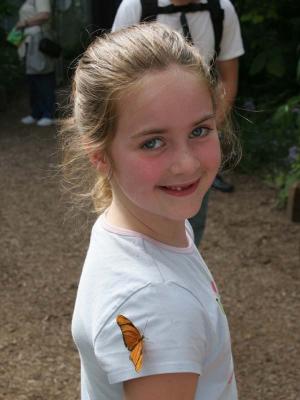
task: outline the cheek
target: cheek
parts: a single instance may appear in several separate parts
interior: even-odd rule
[[[123,157],[118,160],[115,166],[115,172],[119,179],[120,185],[126,185],[130,187],[134,187],[135,192],[143,192],[145,187],[151,184],[156,185],[160,178],[162,172],[164,168],[161,161],[150,157],[145,158],[141,157]]]
[[[221,163],[221,153],[220,144],[218,139],[217,137],[212,140],[208,142],[203,146],[202,145],[199,151],[200,151],[200,162],[204,168],[205,167],[207,170],[211,170],[214,174],[219,168]]]

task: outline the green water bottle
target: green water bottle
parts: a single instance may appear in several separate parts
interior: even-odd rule
[[[7,41],[11,44],[17,47],[21,44],[25,37],[23,30],[13,28],[9,33],[7,37]]]

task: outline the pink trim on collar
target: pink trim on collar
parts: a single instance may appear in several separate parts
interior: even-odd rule
[[[119,235],[128,236],[139,238],[147,241],[157,246],[168,250],[173,252],[182,253],[188,253],[192,252],[194,248],[194,244],[192,239],[189,233],[187,228],[186,231],[188,242],[188,247],[178,247],[169,245],[154,239],[148,236],[138,232],[129,229],[123,228],[118,227],[107,222],[106,217],[106,212],[99,216],[99,222],[102,227],[103,228],[108,231]]]

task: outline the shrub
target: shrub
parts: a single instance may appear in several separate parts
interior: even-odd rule
[[[0,49],[1,47],[0,56],[0,95],[2,99],[0,97],[0,105],[2,102],[2,105],[6,104],[6,96],[15,90],[19,86],[20,80],[23,74],[22,70],[16,49],[12,46],[8,44],[6,40],[7,32],[0,26]],[[15,7],[5,0],[2,0],[0,7],[0,23],[2,22],[4,17],[11,15],[15,12]]]

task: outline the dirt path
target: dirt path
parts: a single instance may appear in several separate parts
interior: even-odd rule
[[[21,115],[19,110],[12,110],[0,116],[0,157],[1,169],[0,188],[1,192],[0,279],[1,318],[0,327],[0,399],[10,400],[79,399],[79,361],[70,336],[70,324],[77,283],[88,240],[88,231],[91,221],[85,221],[83,217],[75,223],[65,218],[65,210],[58,187],[59,178],[54,174],[54,167],[57,160],[55,130],[51,128],[33,128],[23,127],[17,122]],[[207,230],[202,246],[202,252],[219,284],[231,328],[237,378],[241,400],[295,400],[300,397],[299,378],[300,360],[299,319],[300,225],[290,223],[282,212],[275,209],[275,193],[256,178],[234,175],[232,179],[236,185],[236,192],[229,195],[213,192],[211,198]]]

